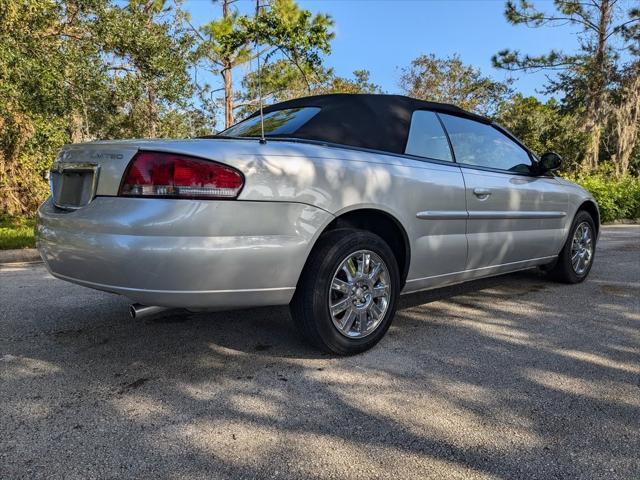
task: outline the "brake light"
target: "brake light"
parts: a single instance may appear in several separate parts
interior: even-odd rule
[[[242,174],[234,168],[198,158],[169,153],[141,151],[137,153],[130,163],[124,176],[119,192],[119,196],[140,196],[203,199],[232,199],[237,197],[243,187],[244,179]]]

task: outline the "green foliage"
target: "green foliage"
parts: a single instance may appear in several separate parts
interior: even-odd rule
[[[480,70],[469,65],[464,64],[457,55],[445,58],[438,58],[433,54],[421,56],[412,61],[409,67],[402,69],[400,80],[400,87],[407,95],[417,98],[433,101],[454,104],[468,110],[483,114],[492,114],[497,107],[510,93],[510,87],[508,82],[497,82],[483,75]]]
[[[244,22],[240,20],[249,18],[247,17],[241,17],[237,11],[232,11],[226,18],[222,17],[207,24],[202,27],[201,31],[205,38],[198,46],[197,54],[202,57],[205,57],[222,67],[224,63],[225,59],[229,59],[233,65],[243,63],[249,59],[250,53],[250,43],[251,39]]]
[[[189,101],[194,92],[189,71],[195,39],[191,33],[185,30],[179,18],[179,11],[172,14],[167,2],[160,0],[148,1],[130,0],[124,8],[110,6],[101,10],[92,27],[91,33],[99,42],[99,48],[108,59],[102,67],[109,73],[109,88],[114,94],[111,98],[112,104],[108,106],[111,112],[100,132],[102,137],[157,137],[160,130],[167,131],[168,126],[163,124],[165,114],[179,109],[189,113]]]
[[[357,70],[353,72],[353,78],[338,77],[331,68],[326,68],[322,66],[312,69],[308,66],[302,71],[287,60],[279,60],[273,63],[265,65],[260,72],[263,101],[267,103],[273,103],[309,95],[315,95],[335,93],[382,93],[381,87],[370,81],[370,73],[365,70]],[[243,91],[239,97],[240,102],[237,106],[241,118],[257,110],[258,94],[258,72],[253,72],[246,74],[242,82]]]
[[[180,11],[171,11],[163,0],[131,0],[125,4],[111,0],[34,0],[26,1],[0,0],[0,213],[18,214],[33,211],[46,195],[47,185],[38,174],[50,165],[62,144],[105,138],[154,137],[158,135],[181,136],[201,131],[202,121],[190,121],[190,117],[198,117],[199,109],[192,104],[193,88],[189,70],[193,38],[181,28]],[[176,114],[185,118],[176,122]]]
[[[505,17],[512,24],[538,28],[571,25],[577,28],[581,35],[578,52],[573,55],[553,49],[546,54],[538,55],[522,54],[518,51],[507,49],[502,50],[492,58],[495,67],[514,71],[542,69],[565,70],[578,70],[593,63],[595,51],[598,47],[591,37],[601,29],[606,38],[616,35],[621,35],[630,24],[623,21],[613,25],[614,17],[611,12],[613,5],[606,7],[604,2],[600,0],[589,3],[576,0],[554,0],[554,11],[548,12],[537,9],[533,3],[527,0],[507,0],[505,8]],[[609,68],[616,59],[616,52],[611,44],[603,44],[602,56],[596,62],[608,64],[605,68]],[[581,79],[569,74],[559,83],[551,82],[551,90],[562,91],[572,79]],[[591,77],[604,74],[604,71],[589,71]],[[604,65],[590,65],[598,68]],[[632,19],[633,10],[629,14]]]
[[[35,224],[35,219],[23,216],[17,217],[0,217],[0,250],[9,249],[34,248],[35,244],[34,232]]]
[[[73,116],[67,114],[71,111],[79,111],[79,101],[72,83],[74,78],[69,72],[71,62],[79,61],[73,68],[77,75],[91,85],[95,77],[90,74],[95,58],[81,47],[83,37],[79,32],[85,24],[87,11],[80,6],[63,4],[59,2],[13,2],[9,0],[0,0],[0,212],[19,213],[32,210],[45,191],[44,182],[37,180],[37,172],[51,161],[57,148],[69,138],[68,134]],[[72,36],[81,38],[76,44],[68,40]],[[72,26],[71,17],[75,19]]]
[[[333,21],[329,15],[321,14],[314,15],[308,10],[300,9],[294,0],[272,0],[270,9],[262,11],[253,22],[246,21],[246,26],[256,44],[266,45],[273,48],[265,55],[265,61],[280,52],[286,58],[297,66],[313,68],[322,65],[321,54],[329,54],[331,50],[330,42],[334,38],[334,34],[331,30]]]
[[[496,121],[508,129],[535,153],[539,156],[547,152],[553,151],[561,155],[564,160],[564,168],[569,171],[578,171],[583,157],[587,140],[585,133],[580,131],[578,116],[570,112],[563,111],[557,101],[551,99],[544,103],[534,97],[527,97],[517,94],[500,105],[495,116]]]
[[[602,222],[611,222],[615,220],[628,219],[636,220],[640,218],[640,177],[628,175],[620,177],[616,177],[611,174],[611,167],[597,174],[589,175],[565,175],[565,177],[581,185],[593,195],[599,205]]]
[[[220,69],[237,66],[250,60],[253,55],[252,48],[256,45],[262,46],[265,61],[280,52],[290,61],[300,66],[319,66],[321,62],[320,54],[328,54],[330,50],[330,43],[334,36],[330,29],[334,23],[328,15],[320,14],[313,15],[309,10],[301,9],[294,0],[273,0],[268,9],[261,9],[259,15],[242,15],[228,4],[222,6],[228,11],[224,16],[206,24],[200,30],[202,40],[197,49],[197,55],[210,61]]]
[[[222,75],[224,83],[224,97],[225,127],[229,127],[234,121],[234,91],[232,79],[232,70],[236,67],[255,59],[257,64],[261,56],[264,63],[280,58],[295,66],[306,81],[308,72],[312,72],[321,67],[321,55],[330,53],[330,42],[334,36],[330,29],[333,25],[333,21],[328,15],[320,14],[313,15],[310,11],[301,9],[294,0],[273,0],[267,9],[261,8],[255,16],[241,15],[231,8],[231,1],[223,0],[223,17],[208,24],[201,28],[200,34],[202,41],[197,50],[198,57],[207,61],[212,66],[211,70]]]
[[[637,136],[639,122],[627,113],[640,93],[626,88],[623,78],[637,75],[636,67],[640,53],[640,8],[626,9],[625,3],[607,0],[594,0],[587,2],[576,0],[554,0],[552,9],[547,11],[539,9],[529,0],[507,0],[505,8],[505,17],[510,23],[534,28],[568,26],[575,30],[577,41],[571,53],[553,49],[543,55],[532,55],[509,49],[503,49],[492,57],[493,66],[511,71],[533,72],[543,70],[549,73],[543,92],[559,94],[564,108],[581,117],[580,129],[588,135],[581,164],[583,171],[596,170],[600,162],[615,161],[617,174],[627,174],[631,163],[632,143],[629,139]],[[626,52],[636,60],[624,63],[621,53]]]

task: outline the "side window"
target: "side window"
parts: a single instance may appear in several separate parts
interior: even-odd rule
[[[471,120],[441,113],[441,118],[446,128],[454,150],[457,163],[487,167],[521,173],[529,173],[532,163],[528,153],[515,142],[492,126]]]
[[[409,134],[405,153],[422,157],[440,160],[452,161],[451,151],[449,145],[446,135],[439,120],[434,112],[426,111],[415,111],[412,116]]]

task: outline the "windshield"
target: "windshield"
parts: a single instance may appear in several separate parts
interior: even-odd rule
[[[305,107],[301,108],[287,109],[274,111],[264,114],[264,132],[265,136],[288,135],[294,133],[321,110],[317,107]],[[233,137],[257,137],[261,136],[261,131],[260,116],[258,115],[246,119],[219,133],[219,135]]]

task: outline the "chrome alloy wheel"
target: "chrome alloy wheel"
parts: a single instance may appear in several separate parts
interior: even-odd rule
[[[348,255],[340,264],[333,276],[329,292],[329,309],[333,323],[340,333],[349,338],[362,338],[374,332],[383,320],[390,302],[390,279],[388,270],[386,265],[379,255],[369,250],[360,250]]]
[[[591,226],[586,222],[582,222],[576,228],[572,239],[571,258],[572,268],[577,275],[583,275],[587,270],[593,256],[593,236]]]

